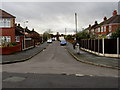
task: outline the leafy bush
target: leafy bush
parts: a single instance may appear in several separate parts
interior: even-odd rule
[[[15,42],[11,42],[13,43],[7,43],[0,46],[1,47],[12,47],[17,45],[17,43]]]
[[[120,27],[118,28],[117,29],[114,33],[113,31],[111,38],[114,39],[118,38],[119,37],[120,39]]]

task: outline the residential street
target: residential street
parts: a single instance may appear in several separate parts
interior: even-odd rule
[[[117,88],[118,86],[118,70],[107,68],[95,66],[93,65],[85,64],[75,60],[68,52],[65,48],[65,46],[60,46],[58,41],[56,41],[51,44],[43,51],[34,57],[27,61],[23,62],[15,63],[11,64],[7,64],[3,65],[2,69],[3,73],[3,88],[7,87],[11,88],[22,88],[26,87],[38,88],[44,87],[43,88],[49,87],[47,88],[60,87],[71,87],[87,88],[85,87],[92,88],[103,88],[101,87],[108,88]]]

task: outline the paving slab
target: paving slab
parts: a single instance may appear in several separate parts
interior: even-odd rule
[[[1,61],[0,59],[0,63],[5,64],[13,63],[18,62],[29,60],[31,58],[42,51],[43,50],[49,45],[45,42],[46,43],[44,43],[40,45],[35,47],[28,50],[23,51],[12,54],[8,55],[0,55]]]
[[[75,49],[73,49],[73,45],[72,44],[68,42],[67,46],[66,47],[66,48],[71,55],[79,61],[86,63],[87,63],[99,66],[107,67],[115,69],[120,69],[120,64],[119,66],[120,60],[120,58],[112,58],[100,56],[95,55],[85,51],[81,50],[80,49],[80,54],[77,54]]]

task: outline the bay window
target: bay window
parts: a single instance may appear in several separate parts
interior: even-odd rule
[[[0,42],[11,42],[11,36],[0,36]]]

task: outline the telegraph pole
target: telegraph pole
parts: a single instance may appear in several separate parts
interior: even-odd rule
[[[65,34],[66,36],[67,29],[66,27],[65,30]]]
[[[66,34],[67,30],[66,32],[67,28],[65,28],[65,33],[64,38],[66,38]]]
[[[77,13],[75,13],[75,22],[76,34],[77,36]]]

